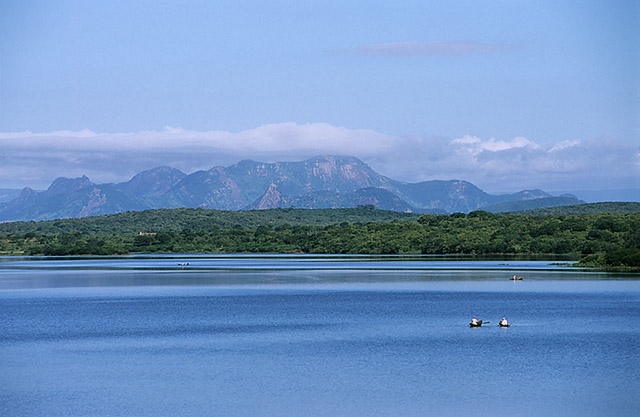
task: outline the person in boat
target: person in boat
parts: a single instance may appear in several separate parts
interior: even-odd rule
[[[505,326],[509,326],[509,324],[505,317],[503,317],[500,323],[500,326],[507,327]]]
[[[471,324],[475,326],[478,325],[478,321],[476,317],[477,316],[473,316],[472,321],[471,319]]]

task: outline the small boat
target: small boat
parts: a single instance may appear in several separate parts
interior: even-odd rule
[[[523,280],[523,278],[521,277],[519,277],[515,275],[509,279],[511,280],[515,280],[513,281],[519,280]]]
[[[472,322],[469,323],[469,327],[481,327],[483,322],[482,320],[478,320],[475,324]]]
[[[503,327],[510,327],[511,324],[508,323],[506,324],[499,323],[498,326]]]

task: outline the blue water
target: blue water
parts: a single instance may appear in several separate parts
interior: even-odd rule
[[[481,416],[636,416],[640,407],[640,330],[640,279],[639,275],[595,273],[537,261],[408,258],[330,257],[183,257],[94,259],[36,259],[4,258],[0,260],[0,415],[21,416]],[[473,314],[490,323],[479,329],[466,325]],[[513,324],[505,330],[495,325],[504,314]],[[515,272],[526,277],[522,282],[507,280]]]

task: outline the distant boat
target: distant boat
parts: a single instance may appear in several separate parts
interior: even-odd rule
[[[511,280],[515,280],[513,281],[519,280],[523,280],[523,278],[521,277],[519,277],[515,275],[509,279]]]
[[[509,323],[505,324],[499,323],[498,326],[503,327],[510,327],[511,324]]]
[[[479,320],[475,323],[471,322],[469,323],[469,327],[481,327],[483,322],[482,320]]]
[[[188,262],[184,262],[182,263],[178,263],[179,266],[189,266],[189,263]]]

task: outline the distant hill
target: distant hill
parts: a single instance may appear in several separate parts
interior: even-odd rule
[[[148,208],[147,204],[135,196],[124,191],[111,184],[98,185],[91,182],[87,176],[75,179],[57,178],[45,192],[38,192],[26,187],[17,198],[6,203],[0,204],[0,221],[21,220],[46,220],[56,218],[62,218],[83,217],[122,212],[132,210],[143,210]]]
[[[382,210],[389,210],[410,213],[423,213],[446,214],[445,210],[418,208],[414,207],[390,191],[372,187],[362,188],[350,193],[344,193],[328,191],[315,191],[297,197],[282,195],[276,186],[272,184],[264,195],[245,208],[249,210],[261,210],[282,207],[291,207],[309,209],[321,209],[360,206],[370,205]]]
[[[94,184],[85,176],[73,179],[57,178],[46,191],[38,192],[25,187],[17,198],[0,204],[0,221],[44,220],[82,217],[166,208],[196,208],[226,210],[245,210],[300,207],[305,208],[347,208],[362,205],[374,205],[379,208],[397,211],[420,213],[440,213],[467,212],[488,208],[492,210],[521,210],[562,204],[561,200],[553,200],[551,195],[541,190],[527,190],[512,194],[496,195],[488,194],[469,182],[457,180],[408,183],[397,181],[379,174],[359,159],[349,156],[318,156],[305,161],[267,163],[245,160],[228,167],[214,167],[208,170],[186,174],[171,167],[160,167],[137,174],[129,181],[117,184]],[[567,200],[563,203],[574,204],[580,202]],[[518,206],[508,206],[513,202],[520,202]]]
[[[176,169],[162,166],[155,169],[142,172],[134,176],[130,181],[116,185],[116,188],[120,189],[131,195],[136,196],[140,199],[147,202],[151,206],[155,206],[155,200],[161,197],[175,185],[184,178],[186,174]]]
[[[520,211],[551,208],[571,205],[573,206],[582,204],[585,202],[578,199],[574,196],[566,195],[565,196],[553,197],[547,197],[518,201],[510,201],[488,206],[481,209],[484,211],[495,213]]]
[[[609,189],[583,190],[576,189],[571,191],[553,191],[553,195],[559,195],[567,193],[570,193],[574,195],[588,203],[605,202],[640,202],[640,188],[631,188],[613,189],[607,188]]]
[[[0,189],[0,203],[2,203],[10,201],[18,197],[21,191],[22,190],[14,189]]]
[[[640,203],[636,202],[602,202],[598,203],[592,203],[576,205],[571,205],[559,207],[550,207],[523,211],[511,212],[508,214],[543,216],[556,215],[554,216],[563,215],[567,216],[572,215],[595,214],[605,213],[612,214],[631,214],[640,212]]]

